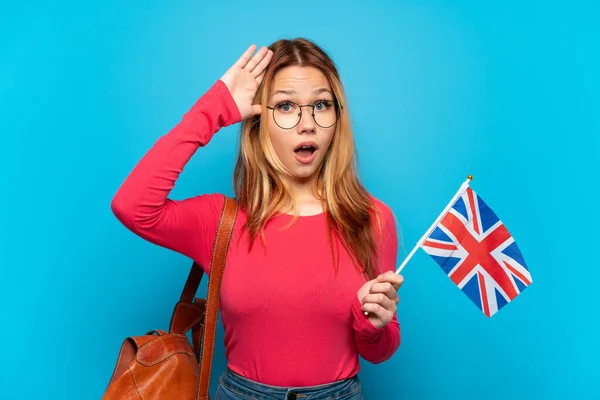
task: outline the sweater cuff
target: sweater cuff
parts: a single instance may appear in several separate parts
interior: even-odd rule
[[[224,112],[222,126],[225,127],[236,123],[241,122],[242,118],[238,107],[229,90],[223,81],[220,79],[214,83],[213,88],[219,93],[221,98],[224,102],[226,112]]]
[[[368,319],[368,318],[364,313],[361,308],[361,303],[356,295],[352,307],[352,311],[354,319],[353,326],[354,331],[362,338],[366,339],[370,341],[375,341],[379,339],[383,333],[385,328],[378,328],[373,325]]]

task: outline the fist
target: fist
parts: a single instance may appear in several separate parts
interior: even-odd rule
[[[388,271],[375,279],[367,282],[360,288],[357,294],[359,300],[361,304],[361,309],[366,313],[369,320],[375,327],[382,328],[391,322],[396,312],[399,301],[399,296],[397,292],[402,285],[404,280],[403,276],[390,271]]]

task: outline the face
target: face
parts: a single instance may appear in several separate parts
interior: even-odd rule
[[[268,127],[270,139],[277,155],[281,161],[292,174],[294,179],[302,181],[309,180],[313,178],[330,146],[335,131],[336,123],[333,91],[325,75],[318,68],[291,66],[280,70],[275,74],[267,106],[275,109],[269,109]],[[315,118],[313,118],[313,108],[304,105],[314,105],[314,112]],[[301,116],[298,120],[301,109]]]

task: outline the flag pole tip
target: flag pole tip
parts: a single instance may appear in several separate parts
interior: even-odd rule
[[[471,180],[473,180],[473,176],[472,175],[468,175],[468,179]]]

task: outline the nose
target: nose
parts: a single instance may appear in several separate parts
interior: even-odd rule
[[[314,119],[312,115],[312,108],[309,107],[302,109],[301,117],[299,122],[297,126],[298,128],[298,133],[315,133],[315,123]]]

